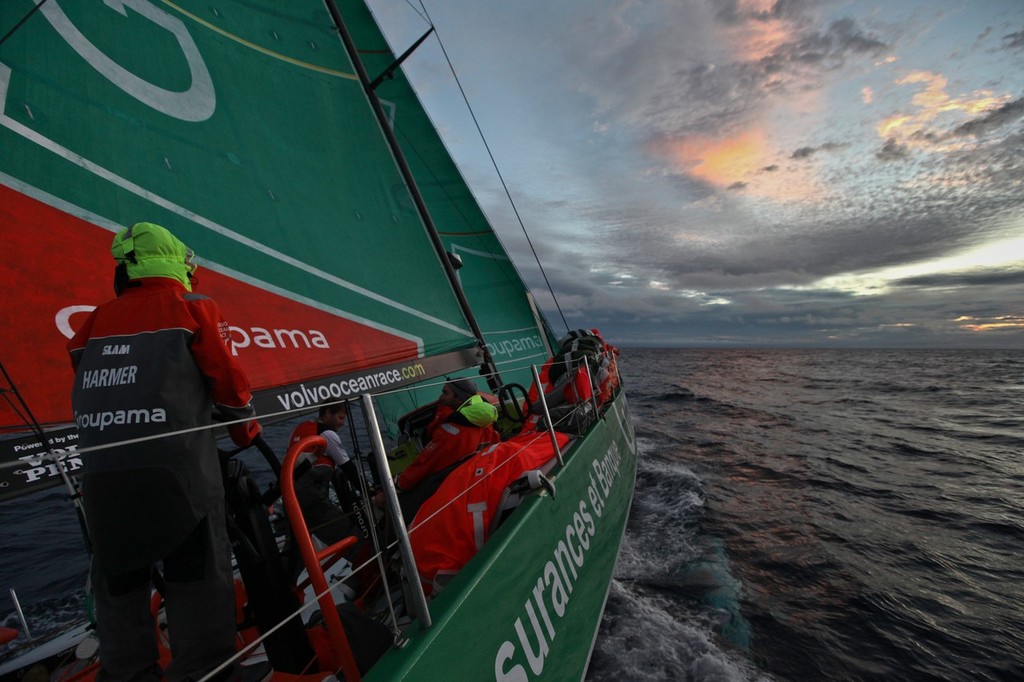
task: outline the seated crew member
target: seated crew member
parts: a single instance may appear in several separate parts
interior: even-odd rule
[[[317,420],[310,420],[299,424],[292,433],[290,443],[295,444],[304,437],[321,435],[327,443],[326,450],[306,453],[303,461],[296,468],[295,492],[309,529],[322,543],[330,545],[352,534],[353,524],[343,511],[330,500],[329,491],[336,470],[345,477],[336,488],[341,502],[347,510],[358,504],[359,478],[356,465],[342,445],[338,431],[346,420],[348,413],[346,403],[320,406]]]
[[[443,386],[435,416],[425,431],[429,440],[414,461],[394,479],[405,519],[411,520],[419,506],[432,494],[455,466],[477,450],[481,445],[499,442],[500,438],[492,426],[497,417],[497,409],[478,393],[476,385],[472,380],[463,378],[448,381]],[[375,501],[379,506],[383,501],[383,495],[379,492]]]

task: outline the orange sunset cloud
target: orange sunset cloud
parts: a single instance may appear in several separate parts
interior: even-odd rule
[[[731,138],[720,139],[689,137],[673,145],[672,155],[677,162],[686,169],[687,174],[719,187],[726,187],[744,179],[754,171],[769,164],[763,131],[752,130]]]
[[[707,183],[719,189],[736,188],[740,185],[745,194],[777,201],[792,201],[817,195],[822,191],[806,164],[795,168],[778,169],[778,161],[783,155],[768,142],[766,132],[759,127],[730,137],[718,138],[691,136],[667,145],[664,149],[673,164],[687,175]],[[775,170],[769,173],[769,166]]]
[[[793,32],[789,22],[776,18],[762,18],[756,21],[747,21],[727,31],[731,52],[740,59],[748,61],[756,61],[774,54],[779,46],[790,40]],[[763,17],[768,17],[775,4],[775,0],[740,0],[738,9],[741,14],[759,15]]]
[[[976,318],[965,316],[953,320],[958,323],[960,328],[969,331],[978,332],[1001,331],[1024,329],[1024,316],[1016,315],[1008,315],[989,319],[989,321],[980,320]]]
[[[956,115],[976,116],[1002,105],[1009,100],[1009,96],[995,96],[991,91],[983,90],[953,98],[947,91],[948,80],[944,75],[923,71],[916,71],[896,81],[895,85],[911,85],[924,86],[912,98],[911,102],[917,108],[914,112],[893,114],[876,125],[876,131],[882,139],[894,139],[904,144],[921,146],[923,144],[915,137],[916,133],[945,116]]]

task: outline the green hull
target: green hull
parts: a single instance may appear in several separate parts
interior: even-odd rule
[[[415,621],[404,634],[410,639],[405,647],[388,652],[372,669],[366,680],[487,680],[580,680],[585,673],[601,618],[628,516],[636,473],[636,442],[624,393],[619,394],[603,418],[566,453],[564,466],[556,468],[550,476],[556,487],[556,497],[546,493],[530,496],[436,599],[430,603],[432,626],[424,632]]]

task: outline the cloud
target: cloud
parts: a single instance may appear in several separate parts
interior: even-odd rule
[[[752,125],[768,106],[794,104],[794,99],[822,89],[825,74],[843,67],[850,59],[876,55],[886,48],[886,42],[861,26],[857,19],[843,18],[820,28],[814,16],[820,9],[817,2],[722,2],[714,1],[689,3],[621,3],[619,13],[606,22],[589,24],[568,56],[578,90],[592,97],[602,117],[630,125],[650,140],[677,139],[692,135],[729,134]]]
[[[910,157],[909,149],[906,144],[901,144],[894,138],[889,138],[875,155],[877,159],[884,162],[901,161]]]
[[[667,151],[676,164],[687,174],[719,187],[727,187],[732,185],[737,177],[742,177],[765,165],[765,161],[772,156],[767,147],[764,130],[752,129],[732,137],[712,138],[689,136],[668,145]]]
[[[1024,30],[1005,35],[1003,38],[1004,44],[1004,49],[1013,50],[1024,50]]]
[[[1024,315],[1007,315],[990,318],[977,318],[969,316],[964,316],[956,319],[955,322],[964,330],[975,332],[1018,332],[1024,329]]]
[[[809,158],[820,151],[831,152],[846,149],[850,145],[842,143],[828,142],[816,147],[802,147],[796,150],[791,154],[790,158],[796,160]]]
[[[967,122],[957,127],[950,135],[955,136],[969,135],[979,137],[1016,121],[1024,116],[1024,97],[1007,102],[999,107],[989,111],[984,115],[976,119]]]
[[[877,134],[895,147],[913,147],[933,151],[948,151],[950,147],[944,147],[940,143],[968,135],[979,135],[1010,122],[1024,115],[1024,100],[1015,100],[1005,95],[999,96],[988,90],[978,90],[968,94],[953,96],[948,93],[949,80],[944,75],[928,71],[915,71],[895,81],[898,86],[923,86],[912,96],[910,109],[889,115],[875,126]],[[958,123],[964,116],[982,116],[966,123]],[[891,160],[892,156],[886,152],[884,160]]]
[[[789,2],[688,3],[678,19],[665,17],[646,32],[606,41],[617,48],[598,60],[580,60],[591,67],[586,78],[580,79],[582,91],[593,94],[603,115],[627,125],[643,143],[654,173],[687,177],[716,192],[743,188],[743,196],[762,198],[783,204],[823,198],[829,190],[818,165],[782,166],[782,159],[807,159],[813,154],[843,150],[848,145],[835,142],[806,147],[792,158],[784,148],[789,144],[777,134],[780,126],[823,106],[819,99],[829,73],[843,68],[850,60],[866,57],[865,67],[889,47],[885,41],[849,17],[820,26],[816,21],[817,3]],[[629,83],[617,101],[606,86],[609,78]],[[681,41],[679,33],[685,25],[688,38]]]
[[[906,23],[888,23],[885,10],[839,21],[822,20],[822,3],[796,0],[663,2],[626,0],[591,18],[583,30],[548,39],[560,52],[548,71],[532,74],[539,84],[559,83],[558,95],[539,93],[532,105],[546,109],[545,124],[527,129],[546,148],[531,155],[528,173],[559,181],[512,189],[513,196],[529,196],[527,221],[563,310],[575,324],[597,324],[623,343],[658,340],[701,343],[805,343],[867,345],[946,345],[986,343],[965,324],[986,324],[1015,312],[1005,301],[1024,300],[1021,273],[992,267],[944,268],[933,263],[1024,227],[1024,142],[1021,64],[1016,52],[1001,52],[1006,69],[994,68],[972,25],[968,41],[935,47],[940,30],[911,24],[935,13],[918,6]],[[574,133],[587,140],[586,149],[562,153]],[[511,249],[518,262],[529,249],[514,238]],[[573,118],[569,105],[587,105],[587,116]],[[544,286],[535,273],[525,273],[532,286]],[[856,6],[831,4],[828,9],[857,10]],[[922,58],[924,47],[943,55]],[[982,322],[954,322],[963,315]],[[966,60],[981,60],[975,72]]]
[[[981,286],[985,287],[1000,286],[1015,286],[1024,285],[1024,266],[1018,269],[1012,268],[1000,268],[986,269],[970,272],[948,273],[934,273],[901,279],[892,283],[896,286],[940,288],[947,287]]]

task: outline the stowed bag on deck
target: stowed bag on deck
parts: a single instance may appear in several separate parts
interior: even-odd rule
[[[586,362],[589,368],[594,388],[597,392],[599,404],[609,400],[618,385],[617,361],[618,349],[605,342],[597,329],[584,330],[580,329],[570,332],[559,341],[559,350],[556,352],[549,376],[550,381],[556,382],[572,367],[582,368],[582,362]]]
[[[597,417],[592,400],[596,394],[598,406],[608,401],[618,386],[618,375],[616,361],[618,350],[604,341],[596,329],[572,331],[559,341],[559,347],[554,356],[546,362],[539,373],[550,415],[556,430],[581,435]],[[530,392],[533,414],[541,416],[544,407],[539,403],[537,389],[535,385]],[[540,419],[534,419],[537,426],[544,427]]]

